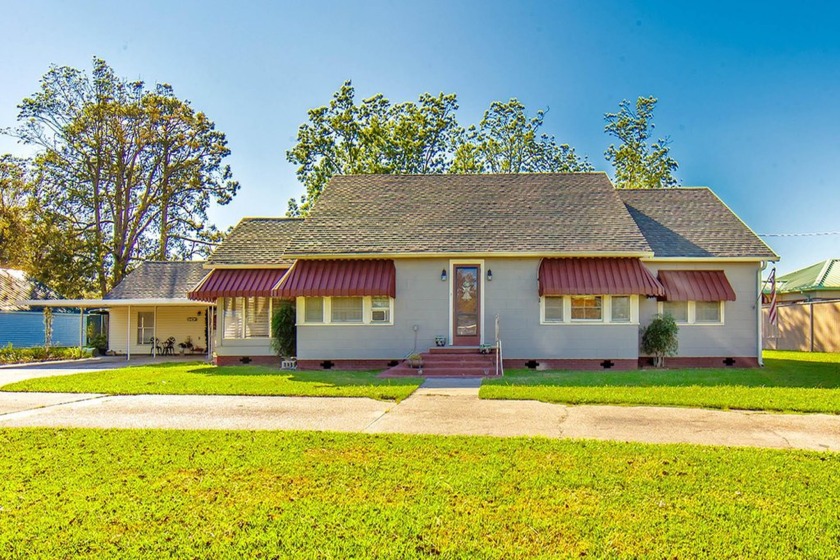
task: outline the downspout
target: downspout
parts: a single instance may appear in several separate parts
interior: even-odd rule
[[[79,323],[80,327],[79,340],[79,346],[80,352],[83,348],[84,340],[84,308],[80,306],[80,318]]]
[[[763,288],[762,273],[766,268],[769,262],[765,261],[761,261],[759,269],[757,271],[757,296],[756,300],[757,318],[757,333],[758,337],[757,344],[757,356],[759,368],[764,366],[763,357],[763,321],[762,304]]]

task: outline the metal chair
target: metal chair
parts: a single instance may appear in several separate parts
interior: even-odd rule
[[[176,338],[172,337],[168,337],[164,343],[163,350],[163,355],[174,355],[175,353],[174,347]]]
[[[151,346],[149,353],[150,356],[159,355],[162,353],[162,349],[161,344],[159,338],[150,338],[149,343]]]

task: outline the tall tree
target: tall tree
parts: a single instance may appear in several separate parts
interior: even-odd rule
[[[585,158],[581,159],[568,144],[558,144],[553,136],[539,132],[544,123],[545,111],[539,110],[533,117],[528,118],[524,105],[513,97],[507,102],[493,102],[478,126],[472,126],[468,129],[465,142],[457,147],[451,172],[456,173],[516,173],[539,172],[578,172],[595,170]]]
[[[421,95],[418,102],[408,102],[392,105],[381,93],[356,103],[352,83],[348,81],[337,91],[328,105],[309,110],[308,121],[299,127],[296,145],[286,153],[288,162],[298,165],[297,175],[307,192],[300,200],[290,199],[288,215],[298,215],[308,211],[332,176],[339,174],[370,173],[442,173],[447,170],[453,149],[462,132],[456,121],[457,100],[455,94]]]
[[[26,248],[30,230],[27,167],[27,161],[6,154],[0,157],[0,267],[24,268],[27,252]]]
[[[334,95],[329,105],[309,110],[307,122],[299,127],[296,145],[286,153],[288,161],[298,165],[297,175],[307,191],[303,197],[289,201],[288,215],[306,214],[332,176],[339,174],[390,173],[413,174],[446,173],[502,173],[590,171],[594,168],[585,158],[581,159],[569,145],[556,143],[554,137],[540,132],[546,112],[539,110],[533,118],[527,117],[524,105],[514,98],[505,103],[494,102],[479,125],[465,130],[457,121],[457,98],[455,94],[421,95],[417,101],[392,105],[381,93],[356,104],[353,85],[348,80]]]
[[[79,259],[91,261],[93,268],[81,282],[85,292],[103,294],[121,280],[136,261],[147,259],[187,258],[206,251],[218,234],[214,227],[205,225],[207,209],[212,202],[227,204],[237,192],[238,184],[232,180],[229,167],[221,163],[230,154],[225,137],[203,113],[195,111],[188,102],[178,99],[170,86],[162,84],[148,91],[143,83],[123,80],[101,59],[94,59],[92,76],[74,68],[52,66],[42,79],[40,91],[20,103],[19,127],[10,133],[42,150],[32,161],[37,176],[35,197],[43,203],[41,223],[70,233]]]
[[[634,107],[627,99],[620,102],[618,113],[605,113],[605,131],[622,142],[617,147],[611,144],[605,153],[606,159],[613,164],[615,172],[615,183],[618,188],[641,189],[674,187],[679,184],[673,173],[678,167],[677,161],[670,156],[670,140],[666,137],[650,142],[652,132],[655,127],[653,120],[653,111],[657,102],[655,97],[638,97]]]

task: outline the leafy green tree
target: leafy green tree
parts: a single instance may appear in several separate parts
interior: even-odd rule
[[[7,154],[0,157],[0,266],[18,268],[25,268],[27,252],[26,248],[30,230],[28,186],[28,170],[26,161]]]
[[[523,104],[513,97],[507,103],[493,102],[478,126],[472,126],[467,130],[465,142],[457,147],[453,164],[450,171],[454,173],[500,173],[553,172],[580,172],[595,170],[587,160],[578,157],[573,148],[566,144],[557,144],[554,137],[540,132],[544,123],[545,111],[539,110],[533,117],[528,118]]]
[[[462,132],[456,121],[457,100],[455,94],[421,95],[417,102],[408,102],[392,105],[381,93],[356,103],[353,84],[347,80],[334,95],[329,105],[313,109],[308,112],[308,121],[299,127],[296,144],[286,155],[289,162],[298,165],[297,175],[307,192],[299,201],[293,199],[289,201],[288,215],[299,215],[308,211],[332,176],[340,174],[393,173],[444,173],[448,168],[452,151]]]
[[[613,164],[615,172],[615,183],[618,188],[635,189],[664,188],[678,186],[678,181],[673,175],[679,164],[670,155],[670,139],[662,138],[650,143],[651,135],[654,128],[653,111],[658,99],[651,97],[638,97],[634,108],[628,100],[620,101],[618,113],[605,113],[605,132],[622,142],[617,146],[611,144],[605,153],[606,159]]]
[[[18,128],[8,132],[41,150],[32,162],[38,180],[33,183],[33,197],[41,203],[39,239],[51,231],[66,232],[70,262],[57,263],[71,268],[55,272],[76,279],[82,292],[103,294],[125,276],[135,262],[145,259],[187,258],[207,252],[220,233],[205,224],[210,203],[227,204],[239,189],[223,159],[229,155],[225,137],[203,113],[195,111],[188,102],[176,98],[170,85],[162,84],[148,91],[142,82],[130,82],[117,76],[103,60],[94,59],[92,76],[74,68],[52,66],[42,79],[41,90],[21,102]],[[83,276],[79,266],[71,266],[76,260],[90,263]]]

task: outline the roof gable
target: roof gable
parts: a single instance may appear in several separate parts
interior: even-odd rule
[[[125,299],[186,299],[188,291],[201,281],[208,272],[204,267],[204,261],[172,261],[166,262],[150,261],[142,263],[129,274],[102,299],[106,300]]]
[[[751,230],[707,187],[695,188],[650,189],[640,190],[620,190],[616,191],[653,250],[655,257],[757,258],[777,260],[778,256]]]
[[[289,266],[293,263],[293,259],[289,259],[284,256],[286,248],[291,238],[297,231],[303,220],[299,218],[243,218],[226,237],[224,241],[213,253],[206,263],[211,266],[250,265],[262,265],[266,266],[277,265]]]
[[[474,253],[589,254],[596,253],[637,255],[650,253],[650,247],[627,211],[605,173],[571,173],[564,174],[396,175],[355,175],[334,177],[289,244],[285,255],[303,256],[352,254],[367,255]]]

